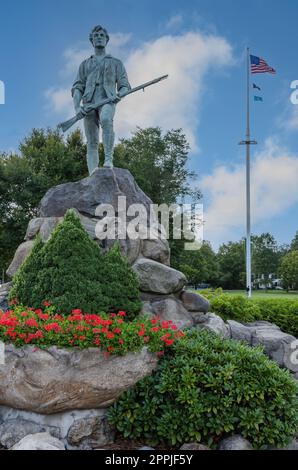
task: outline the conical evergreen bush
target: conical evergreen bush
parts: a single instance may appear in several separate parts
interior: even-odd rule
[[[43,245],[41,239],[37,241],[32,251],[18,272],[14,279],[10,297],[17,298],[19,302],[30,307],[40,308],[45,300],[49,301],[55,306],[58,313],[67,314],[74,309],[80,309],[85,312],[92,313],[103,311],[114,311],[125,310],[130,318],[136,316],[140,309],[138,282],[134,273],[126,260],[121,255],[119,247],[115,247],[106,256],[102,255],[97,244],[90,239],[75,211],[69,210],[64,219],[56,228],[48,242]]]
[[[119,243],[117,241],[105,256],[102,270],[100,270],[101,282],[107,281],[105,285],[106,286],[105,293],[108,300],[106,307],[110,311],[117,312],[121,310],[127,312],[127,316],[130,320],[137,315],[141,308],[141,303],[139,297],[139,284],[137,276],[130,266],[126,258],[122,256]]]

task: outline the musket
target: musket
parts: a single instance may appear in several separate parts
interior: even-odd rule
[[[66,121],[59,124],[57,128],[61,128],[64,133],[73,126],[77,122],[85,117],[89,113],[94,110],[99,108],[104,105],[114,101],[116,97],[111,98],[107,98],[99,101],[99,102],[82,106],[78,114],[72,118]],[[153,80],[145,83],[129,90],[122,95],[121,99],[128,95],[136,92],[140,90],[144,91],[146,87],[150,86],[168,78],[168,75],[164,75]]]

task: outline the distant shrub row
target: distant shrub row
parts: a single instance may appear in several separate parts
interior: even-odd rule
[[[245,323],[261,320],[270,322],[275,324],[281,328],[281,330],[298,338],[298,300],[292,299],[249,299],[240,295],[233,295],[224,293],[220,288],[214,291],[210,290],[201,291],[202,295],[208,298],[211,304],[211,310],[226,320],[230,319]]]

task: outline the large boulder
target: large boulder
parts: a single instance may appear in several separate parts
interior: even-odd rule
[[[157,358],[145,348],[140,353],[130,353],[123,357],[115,356],[107,357],[96,348],[81,350],[70,350],[53,347],[43,350],[38,349],[32,346],[17,348],[10,344],[5,346],[5,364],[0,366],[0,405],[45,414],[52,414],[68,410],[105,408],[115,402],[121,393],[132,387],[145,376],[150,375],[157,365]]]
[[[179,292],[185,285],[187,281],[184,274],[174,269],[152,260],[143,258],[139,258],[133,266],[134,270],[138,276],[140,283],[140,287],[141,291],[162,294],[169,294]]]
[[[96,215],[96,210],[99,204],[109,204],[113,205],[114,209],[118,209],[118,196],[126,196],[126,202],[127,208],[133,204],[142,204],[150,214],[150,205],[153,203],[139,187],[131,174],[128,170],[119,168],[108,169],[100,168],[93,173],[92,175],[77,182],[73,182],[65,183],[50,189],[42,199],[39,208],[39,213],[40,217],[55,217],[64,216],[68,209],[75,208],[84,215],[92,217]]]
[[[193,326],[193,320],[190,313],[184,308],[182,303],[176,299],[171,298],[167,298],[167,299],[152,303],[151,308],[152,312],[162,320],[168,321],[172,320],[175,325],[180,329],[188,328]]]
[[[207,313],[209,311],[210,307],[210,302],[204,297],[200,295],[190,291],[185,291],[185,290],[181,292],[180,298],[184,306],[188,311],[193,312]]]
[[[11,278],[13,277],[18,270],[25,259],[30,253],[32,249],[34,242],[33,240],[28,240],[21,244],[17,249],[13,259],[9,267],[6,272],[7,276]]]
[[[230,338],[230,329],[228,325],[224,322],[222,318],[213,313],[208,313],[205,315],[201,315],[197,320],[197,327],[203,329],[205,329],[221,336],[224,338]]]
[[[293,357],[297,348],[293,347],[297,341],[295,337],[281,331],[279,327],[268,322],[260,321],[248,324],[242,324],[236,321],[228,320],[227,323],[231,332],[231,336],[233,339],[247,342],[250,346],[263,346],[265,353],[282,367],[289,369],[292,373],[298,373],[298,366],[293,359]]]
[[[39,450],[37,451],[45,450],[49,451],[50,450],[56,451],[65,450],[64,444],[56,438],[52,436],[48,433],[38,433],[34,434],[30,434],[25,437],[19,442],[13,446],[10,450],[17,450],[21,451],[28,450]]]

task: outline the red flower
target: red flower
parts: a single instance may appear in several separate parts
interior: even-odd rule
[[[25,321],[25,325],[29,326],[30,327],[38,327],[38,325],[37,321],[33,318],[30,318]]]
[[[173,324],[169,327],[174,331],[175,331],[179,328],[174,324]]]
[[[164,351],[161,351],[157,352],[157,357],[161,357],[164,356]]]
[[[57,333],[61,331],[62,330],[60,326],[59,327],[58,323],[51,323],[49,324],[44,326],[44,328],[46,331],[50,331],[54,330]]]
[[[109,339],[113,339],[115,336],[112,332],[108,332],[107,334],[107,338]]]
[[[45,300],[43,303],[44,306],[47,307],[51,306],[51,303],[49,301]]]
[[[119,339],[119,344],[123,345],[124,344],[124,340],[123,339]]]
[[[167,346],[171,346],[174,342],[174,340],[172,339],[167,339],[166,338],[165,343]]]
[[[124,322],[124,320],[119,318],[117,321],[118,324],[123,324]]]
[[[73,311],[72,309],[72,314],[77,315],[82,314],[82,313],[81,309],[74,309]]]
[[[150,341],[150,337],[149,336],[145,336],[144,338],[144,342],[146,342],[146,343]]]
[[[80,336],[79,339],[80,341],[84,341],[86,338],[86,336]]]
[[[110,352],[114,351],[114,348],[110,346],[109,348],[108,346],[108,351]]]
[[[18,300],[16,298],[12,299],[9,303],[9,305],[17,305],[18,304]]]
[[[43,309],[36,309],[34,310],[35,314],[37,314],[38,315],[43,313],[42,310]]]
[[[127,316],[126,315],[126,312],[122,311],[119,311],[118,314],[118,316],[123,317]]]
[[[144,336],[145,334],[145,329],[144,331],[143,329],[139,331],[138,334],[140,336]]]
[[[158,327],[154,327],[150,329],[152,330],[150,331],[155,332],[157,332],[161,329]]]
[[[168,329],[169,327],[169,322],[165,321],[163,321],[162,324],[162,328],[164,329]]]
[[[110,313],[110,317],[112,318],[116,317],[116,314],[114,313]]]
[[[97,328],[94,328],[93,331],[94,334],[97,334],[102,332],[102,330]]]
[[[116,334],[121,334],[122,330],[120,328],[116,328],[112,331]]]
[[[47,320],[49,319],[49,315],[48,314],[40,313],[36,315],[38,316],[38,318],[42,320]]]
[[[28,313],[24,311],[23,313],[22,311],[20,315],[23,317],[29,316],[28,315]]]
[[[100,344],[100,339],[98,338],[96,338],[94,342],[95,342],[96,346],[99,346]]]

